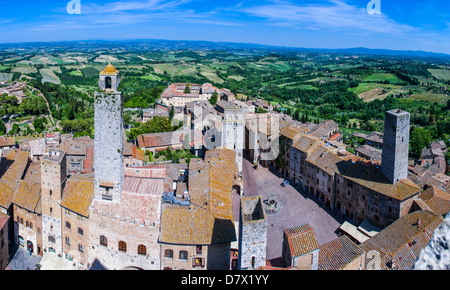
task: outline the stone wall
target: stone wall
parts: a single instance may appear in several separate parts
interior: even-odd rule
[[[124,136],[122,110],[123,112],[121,93],[116,92],[112,93],[95,93],[95,125],[94,158],[95,169],[94,186],[94,199],[101,200],[104,194],[112,196],[112,202],[119,202],[121,196],[123,180],[123,148]],[[107,192],[102,184],[113,184],[113,187]]]
[[[385,114],[385,121],[382,156],[382,165],[381,169],[383,173],[390,181],[393,184],[397,183],[400,179],[407,179],[408,167],[409,137],[410,119],[410,113],[397,109],[395,110],[387,111]]]
[[[89,253],[89,219],[85,217],[81,216],[74,212],[67,210],[63,208],[62,222],[63,238],[63,250],[65,255],[69,255],[76,262],[79,269],[86,269]],[[70,244],[66,244],[66,237],[70,239]],[[69,225],[66,223],[70,223],[70,228],[66,227]],[[80,249],[79,245],[83,246]]]
[[[128,267],[135,267],[147,270],[160,270],[160,246],[157,242],[159,233],[159,223],[150,222],[146,224],[136,220],[123,219],[110,213],[100,213],[91,212],[90,218],[89,237],[89,243],[90,247],[89,251],[90,265],[96,260],[107,269],[115,269],[119,270]],[[119,241],[125,242],[127,247],[126,252],[119,251],[118,246]],[[146,247],[146,255],[138,255],[138,247],[141,244]],[[101,234],[107,238],[107,246],[100,245],[100,238]],[[106,201],[99,201],[102,203],[108,202]]]
[[[240,269],[254,270],[266,264],[267,231],[267,221],[262,204],[262,199],[259,195],[258,197],[245,197],[241,198],[241,209],[239,241],[239,253],[240,257],[239,260]]]

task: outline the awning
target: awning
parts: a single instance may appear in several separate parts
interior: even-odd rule
[[[340,226],[340,228],[341,230],[346,233],[354,239],[360,243],[362,243],[370,238],[358,230],[358,228],[350,223],[346,221]]]
[[[379,233],[381,230],[380,228],[373,225],[368,222],[369,221],[364,220],[360,225],[358,228],[358,230],[367,236],[372,237]]]

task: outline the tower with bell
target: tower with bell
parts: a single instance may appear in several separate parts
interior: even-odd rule
[[[94,125],[95,134],[94,147],[94,199],[99,200],[118,203],[121,199],[123,180],[123,153],[124,141],[123,118],[123,107],[121,93],[117,91],[120,81],[120,76],[119,72],[112,64],[108,64],[105,69],[100,72],[99,77],[99,84],[100,90],[95,92],[94,99],[95,116]]]

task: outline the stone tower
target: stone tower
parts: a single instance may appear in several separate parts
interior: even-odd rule
[[[99,81],[100,92],[95,92],[95,124],[94,159],[94,200],[104,200],[112,202],[120,202],[123,180],[123,149],[124,145],[123,114],[123,107],[121,95],[117,90],[120,80],[119,71],[115,69],[113,65],[109,64],[104,70],[100,72]]]
[[[399,180],[407,178],[408,168],[409,137],[410,123],[410,114],[400,109],[396,109],[385,112],[385,120],[382,153],[382,160],[381,171],[389,180],[392,184],[396,184]]]
[[[245,125],[243,109],[239,108],[225,108],[224,113],[224,118],[222,121],[222,132],[221,147],[227,149],[234,150],[236,154],[236,164],[240,175],[242,172],[243,157],[244,141],[244,125]]]
[[[262,196],[256,196],[254,197],[241,197],[241,211],[239,227],[239,262],[238,266],[239,270],[253,270],[266,265],[267,230],[267,221],[262,202]]]
[[[67,177],[66,160],[66,155],[65,151],[57,150],[50,150],[49,152],[45,153],[42,159],[41,170],[41,192],[42,214],[42,231],[43,247],[45,251],[58,254],[62,254],[62,227],[61,223],[62,215],[62,209],[60,205],[65,182]]]

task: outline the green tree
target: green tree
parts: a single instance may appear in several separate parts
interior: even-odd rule
[[[217,91],[214,91],[214,92],[209,100],[210,104],[214,106],[217,104],[218,99],[218,95]]]
[[[5,135],[6,131],[6,127],[3,121],[1,119],[0,122],[0,135]]]
[[[172,104],[169,114],[169,119],[172,120],[174,116],[174,107]]]
[[[422,127],[415,127],[412,132],[411,135],[410,141],[411,153],[414,157],[420,157],[421,155],[422,149],[426,148],[432,139],[431,132],[426,129]]]

